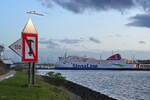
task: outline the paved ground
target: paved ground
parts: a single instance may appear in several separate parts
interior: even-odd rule
[[[16,73],[14,70],[11,70],[10,72],[4,75],[0,76],[0,81],[5,80],[3,79],[7,79],[14,76]]]

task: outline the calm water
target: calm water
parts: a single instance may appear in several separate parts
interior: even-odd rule
[[[50,71],[59,72],[69,80],[82,85],[90,88],[94,90],[102,93],[117,99],[120,100],[150,100],[150,71],[114,71],[108,70],[110,71],[102,70],[38,70],[37,74],[41,74],[43,75]]]

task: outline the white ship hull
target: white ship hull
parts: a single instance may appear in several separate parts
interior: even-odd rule
[[[85,69],[89,70],[92,69],[90,70],[104,69],[117,69],[115,70],[119,69],[117,70],[122,69],[135,69],[134,64],[126,65],[122,67],[113,65],[106,65],[108,66],[104,65],[94,65],[94,66],[90,64],[86,64],[82,65],[77,64],[77,67],[75,64],[75,66],[72,64],[55,64],[55,69],[76,69],[80,70]]]
[[[133,63],[129,63],[127,60],[123,59],[113,59],[101,60],[91,59],[87,58],[88,59],[84,60],[85,58],[81,57],[83,58],[80,57],[72,56],[71,57],[67,57],[66,59],[66,57],[59,59],[59,60],[55,65],[55,69],[69,69],[84,70],[93,70],[104,69],[108,70],[106,69],[111,70],[109,69],[114,70],[129,69],[137,69],[137,65]]]

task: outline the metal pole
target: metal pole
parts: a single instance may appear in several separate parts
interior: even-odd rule
[[[36,84],[35,83],[35,63],[33,61],[32,68],[32,85]]]
[[[30,85],[31,81],[31,63],[29,62],[28,75],[28,85]]]

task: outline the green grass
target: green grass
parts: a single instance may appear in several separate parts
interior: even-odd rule
[[[8,72],[0,72],[0,75],[3,75],[7,73]]]
[[[59,89],[54,86],[44,82],[39,76],[37,77],[36,75],[36,83],[40,85],[40,88],[34,87],[25,87],[25,84],[27,84],[27,74],[22,72],[17,72],[15,76],[6,80],[1,81],[0,84],[0,100],[70,100],[71,97],[65,92]]]
[[[0,76],[5,74],[9,72],[8,70],[5,72],[0,72]]]

